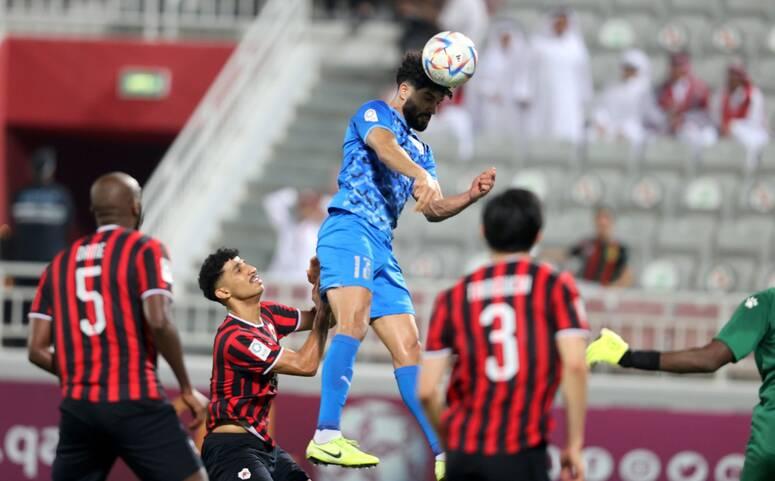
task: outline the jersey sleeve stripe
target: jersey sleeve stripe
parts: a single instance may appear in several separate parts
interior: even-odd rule
[[[262,374],[264,375],[268,375],[278,362],[280,358],[284,352],[284,348],[280,347],[279,351],[277,353],[273,362],[264,370]]]
[[[565,328],[567,329],[562,329],[558,331],[555,335],[556,338],[567,337],[579,337],[588,338],[591,332],[587,329],[577,328]]]
[[[429,359],[446,357],[451,355],[453,351],[451,347],[447,347],[436,350],[426,350],[423,354],[423,358],[429,358]]]
[[[31,312],[27,315],[29,319],[39,319],[47,321],[52,321],[53,317],[49,315],[37,312]]]
[[[168,297],[172,299],[174,297],[171,291],[161,288],[154,288],[144,291],[141,295],[141,299],[145,300],[149,297],[156,295],[162,295]]]

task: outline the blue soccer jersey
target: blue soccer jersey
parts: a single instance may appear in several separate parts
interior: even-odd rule
[[[372,225],[391,237],[399,216],[412,193],[413,179],[391,170],[379,160],[375,152],[367,146],[365,139],[374,127],[386,128],[394,134],[399,145],[405,150],[412,160],[436,178],[435,162],[430,147],[419,139],[413,130],[409,128],[403,116],[382,100],[374,100],[364,104],[351,119],[344,137],[343,150],[343,162],[338,178],[339,191],[332,200],[329,209],[338,209],[350,212],[364,219]]]

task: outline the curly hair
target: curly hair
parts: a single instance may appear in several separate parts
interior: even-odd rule
[[[425,72],[422,65],[422,54],[418,51],[408,51],[404,56],[396,74],[396,82],[399,86],[402,82],[407,82],[417,89],[427,88],[439,92],[448,97],[452,97],[452,92],[450,88],[437,84],[430,79]]]
[[[230,248],[219,248],[217,251],[209,255],[204,261],[200,269],[198,280],[199,286],[206,298],[212,301],[222,303],[215,294],[216,284],[223,274],[224,265],[231,259],[239,255],[239,250]]]

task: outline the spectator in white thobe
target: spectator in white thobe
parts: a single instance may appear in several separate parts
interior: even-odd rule
[[[311,191],[304,191],[300,192],[292,188],[285,188],[268,194],[264,199],[264,207],[271,223],[277,234],[277,240],[273,257],[267,272],[268,277],[282,281],[303,283],[307,283],[306,270],[309,264],[309,259],[315,255],[318,231],[322,222],[326,216],[326,211],[324,205],[325,200],[321,194]]]
[[[480,48],[486,37],[489,25],[489,15],[486,2],[483,0],[446,0],[439,14],[437,21],[442,30],[455,31],[462,33],[472,40],[477,48]]]
[[[531,134],[536,137],[549,138],[578,142],[583,139],[586,110],[593,94],[588,52],[583,38],[568,9],[557,9],[550,15],[547,27],[532,37],[531,45],[533,53],[532,58],[533,87],[535,93],[530,111]]]
[[[744,65],[739,62],[734,62],[728,67],[727,84],[716,94],[712,104],[712,112],[721,137],[733,138],[744,146],[747,152],[747,168],[750,172],[756,165],[756,160],[761,150],[769,140],[764,97],[760,89],[752,82]]]
[[[649,118],[658,115],[652,87],[650,65],[648,57],[641,50],[629,50],[623,54],[621,61],[621,78],[614,83],[606,87],[596,100],[591,117],[590,140],[595,141],[627,141],[637,148],[643,144],[647,132],[645,126]]]
[[[532,94],[530,82],[529,47],[525,33],[515,21],[502,20],[493,24],[486,44],[480,56],[480,62],[475,76],[470,82],[471,101],[469,104],[474,112],[474,121],[477,131],[488,136],[520,136],[526,127],[526,111]]]

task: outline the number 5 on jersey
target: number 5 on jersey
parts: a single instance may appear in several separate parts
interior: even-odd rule
[[[88,336],[94,336],[99,335],[105,330],[106,326],[103,297],[99,292],[92,290],[86,290],[86,278],[98,278],[101,274],[102,270],[101,266],[90,266],[77,268],[75,273],[76,279],[76,292],[78,299],[85,303],[91,302],[94,304],[95,322],[92,324],[88,318],[80,319],[80,328],[83,333]]]

